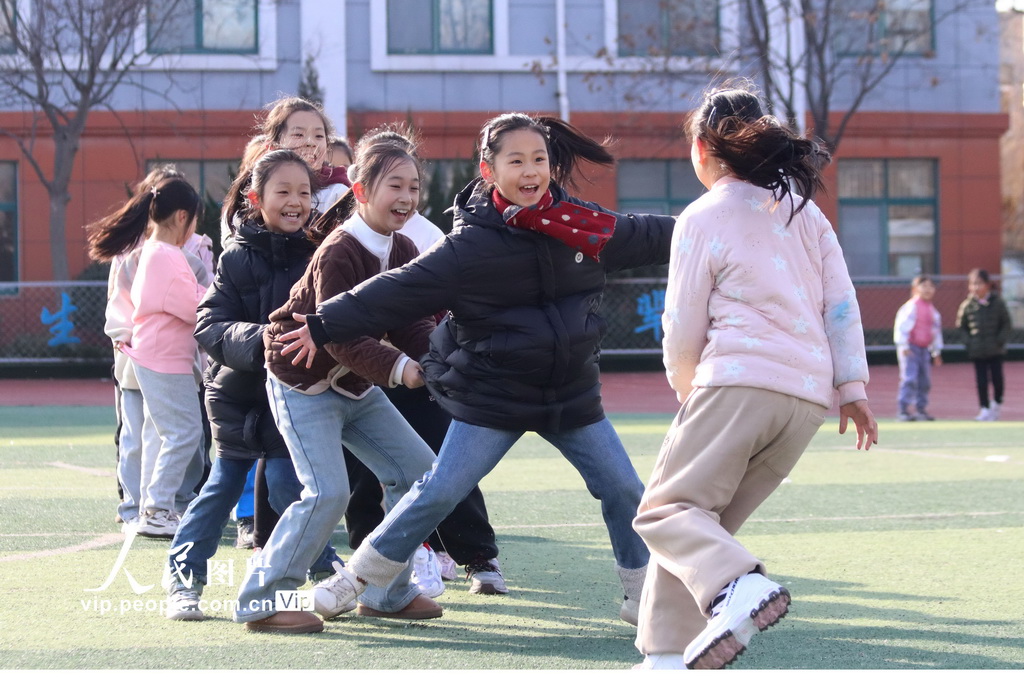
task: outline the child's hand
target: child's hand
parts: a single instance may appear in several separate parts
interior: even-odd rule
[[[418,362],[414,360],[410,360],[403,369],[402,381],[404,386],[411,389],[421,387],[425,385],[422,369]]]
[[[877,445],[878,441],[878,425],[868,405],[868,400],[858,400],[840,406],[840,418],[839,433],[844,435],[847,429],[848,419],[853,419],[857,432],[857,450],[861,449],[863,444],[865,450],[869,450],[872,444]]]
[[[943,364],[941,355],[936,355],[934,356],[933,357],[933,365],[936,366],[940,366]]]
[[[295,320],[303,324],[300,328],[284,334],[279,337],[280,341],[288,344],[281,351],[284,356],[296,352],[296,356],[290,364],[297,365],[305,358],[306,359],[305,368],[311,368],[317,351],[316,346],[311,337],[305,315],[295,313],[291,314]]]

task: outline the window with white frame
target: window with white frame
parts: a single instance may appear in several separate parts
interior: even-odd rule
[[[720,54],[720,2],[712,0],[618,0],[618,56],[662,57],[669,56],[710,56]]]
[[[937,272],[937,209],[937,162],[933,159],[841,159],[838,164],[839,196],[839,238],[852,276],[894,276],[910,278],[917,274]]]
[[[646,213],[678,216],[687,205],[704,193],[705,189],[697,177],[689,160],[632,160],[624,159],[617,162],[617,179],[618,211],[623,212]]]
[[[844,28],[834,31],[838,41],[836,48],[839,53],[850,56],[894,54],[925,55],[934,52],[934,0],[847,0],[835,5],[840,14],[833,20]]]
[[[155,53],[213,53],[250,54],[258,52],[258,0],[182,0],[172,3],[150,0],[147,6],[147,38],[149,51]]]
[[[167,165],[173,165],[177,171],[183,174],[188,182],[194,186],[201,196],[220,205],[223,201],[238,169],[240,163],[240,159],[177,160],[155,159],[147,162],[147,169],[150,170]]]
[[[389,54],[494,54],[492,0],[387,0],[387,50]]]
[[[18,264],[18,218],[17,195],[17,163],[3,160],[0,164],[0,281],[18,281],[19,277]]]

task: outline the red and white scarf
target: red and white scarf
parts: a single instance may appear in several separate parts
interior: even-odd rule
[[[550,188],[536,204],[527,208],[510,203],[495,188],[492,193],[492,200],[507,225],[535,231],[550,236],[598,262],[599,254],[614,232],[616,220],[615,216],[565,201],[555,203]]]

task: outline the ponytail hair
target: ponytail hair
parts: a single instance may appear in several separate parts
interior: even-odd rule
[[[367,195],[373,194],[379,184],[393,168],[404,162],[411,162],[422,178],[422,167],[417,153],[418,145],[414,132],[403,125],[374,128],[359,139],[355,147],[355,158],[347,170],[349,179],[353,184],[360,183],[365,187]],[[307,233],[310,240],[319,246],[333,230],[356,212],[357,204],[354,193],[350,189],[318,217]]]
[[[146,234],[149,223],[162,223],[178,210],[186,210],[190,222],[199,216],[203,207],[197,192],[174,167],[165,167],[153,171],[137,185],[134,195],[117,211],[86,226],[89,257],[104,263],[136,247]]]
[[[480,144],[480,159],[491,166],[501,149],[503,135],[518,130],[531,130],[543,136],[548,153],[552,179],[559,185],[577,188],[576,177],[588,180],[579,170],[580,160],[611,167],[615,159],[608,150],[609,140],[598,142],[570,124],[558,118],[543,116],[534,118],[522,113],[507,113],[489,120],[481,131]]]
[[[790,220],[820,191],[824,190],[822,171],[831,159],[830,155],[818,142],[800,136],[773,116],[765,114],[761,103],[755,94],[743,88],[730,88],[710,92],[690,119],[689,130],[691,139],[700,139],[707,145],[709,153],[719,160],[731,174],[758,187],[770,190],[777,203],[788,196],[792,207],[794,194],[799,195],[802,201],[792,211]]]

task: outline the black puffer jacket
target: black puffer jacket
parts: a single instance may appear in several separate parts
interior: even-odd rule
[[[978,299],[972,295],[962,302],[958,310],[956,324],[965,333],[965,342],[968,358],[972,360],[1002,356],[1006,354],[1006,347],[1012,328],[1012,323],[1006,304],[996,291],[990,291],[986,305],[982,305]]]
[[[598,360],[606,323],[599,313],[607,272],[668,261],[674,219],[668,216],[618,215],[615,231],[596,262],[549,236],[505,225],[486,191],[477,179],[455,198],[455,228],[442,243],[402,268],[383,273],[318,306],[319,320],[314,321],[334,342],[343,342],[365,334],[373,334],[439,309],[452,311],[432,334],[430,352],[421,359],[430,391],[455,419],[490,428],[559,432],[592,424],[602,419]],[[555,185],[550,186],[556,201],[566,200],[601,211],[600,206],[569,197]]]
[[[270,413],[265,381],[263,332],[268,322],[270,313],[286,301],[291,287],[302,275],[316,247],[301,232],[287,235],[271,232],[251,222],[246,222],[240,227],[220,258],[214,284],[199,305],[195,337],[210,356],[211,362],[205,374],[206,404],[218,455],[230,459],[255,459],[261,457],[288,457],[288,451]]]

